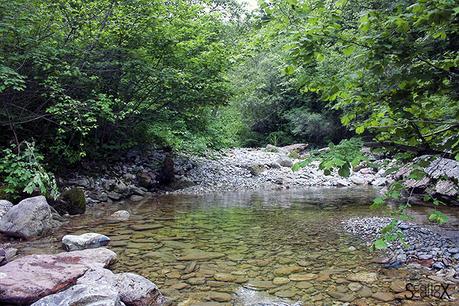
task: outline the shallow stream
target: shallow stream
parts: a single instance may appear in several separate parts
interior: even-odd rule
[[[303,190],[247,192],[200,196],[166,195],[139,202],[114,204],[90,209],[86,215],[76,217],[52,237],[27,243],[20,250],[23,254],[61,252],[59,241],[63,234],[71,233],[98,232],[111,237],[110,248],[118,254],[118,260],[113,270],[136,272],[155,282],[172,305],[266,305],[270,303],[308,305],[329,305],[349,302],[366,305],[397,304],[409,301],[404,297],[407,293],[404,288],[408,282],[435,283],[427,270],[397,269],[384,269],[381,264],[373,263],[376,256],[365,243],[343,231],[341,221],[349,217],[378,215],[386,212],[371,210],[368,205],[376,192],[372,189],[364,188],[343,189],[333,188],[310,189]],[[110,222],[109,215],[118,209],[127,209],[131,214],[131,220],[122,222]],[[439,305],[439,299],[425,297],[419,300]],[[421,222],[426,211],[419,209],[414,212]],[[456,220],[457,210],[451,217]]]

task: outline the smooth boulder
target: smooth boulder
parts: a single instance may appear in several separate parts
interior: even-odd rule
[[[32,306],[75,306],[79,305],[96,306],[121,306],[126,305],[120,301],[120,297],[116,289],[110,286],[102,285],[76,285],[63,291],[45,297],[32,304]]]
[[[61,253],[53,255],[30,255],[15,260],[0,267],[0,304],[4,303],[15,304],[29,304],[34,302],[45,296],[59,292],[75,284],[78,278],[85,274],[85,272],[91,268],[100,268],[108,266],[116,260],[116,255],[113,251],[103,248],[98,248],[79,251]]]
[[[89,249],[105,246],[110,242],[110,238],[104,235],[96,233],[87,233],[80,235],[65,235],[62,239],[62,243],[65,250],[70,251]]]
[[[164,298],[155,284],[144,277],[133,273],[123,273],[115,274],[110,270],[102,268],[95,268],[87,271],[84,276],[80,277],[77,282],[77,285],[84,285],[88,286],[92,285],[103,286],[109,286],[116,289],[116,292],[119,296],[122,302],[129,306],[154,305],[162,305],[164,301]]]
[[[116,287],[119,291],[121,299],[126,305],[131,306],[156,305],[160,305],[164,302],[164,298],[155,284],[144,277],[133,273],[122,273],[117,275]]]
[[[0,221],[0,232],[8,236],[19,238],[24,238],[26,239],[46,234],[50,232],[57,223],[53,219],[51,210],[44,196],[37,196],[23,200],[16,205],[9,209]]]

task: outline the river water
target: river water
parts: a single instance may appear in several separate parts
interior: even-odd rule
[[[165,195],[138,202],[101,205],[88,211],[86,215],[75,217],[51,237],[24,244],[20,249],[22,254],[60,252],[60,239],[65,233],[78,234],[86,232],[97,232],[109,236],[112,240],[109,247],[118,254],[118,261],[113,268],[114,271],[128,271],[138,273],[155,282],[172,305],[281,305],[299,303],[296,305],[330,305],[334,303],[351,302],[366,305],[394,304],[410,301],[404,297],[411,294],[403,289],[408,282],[436,283],[428,277],[432,274],[426,270],[400,269],[384,269],[381,264],[373,263],[374,258],[381,254],[373,253],[364,242],[346,233],[341,226],[341,221],[351,217],[385,215],[387,211],[369,209],[369,204],[375,195],[375,190],[368,188],[311,188],[303,190],[263,191],[206,195],[202,196]],[[127,209],[131,214],[130,221],[114,222],[109,219],[110,214],[119,209]],[[422,221],[427,212],[418,208],[414,212],[417,219]],[[424,297],[423,302],[441,303],[434,298]],[[457,214],[450,217],[456,220]]]

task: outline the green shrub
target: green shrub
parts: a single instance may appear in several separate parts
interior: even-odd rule
[[[50,198],[57,198],[58,194],[57,186],[53,174],[46,171],[43,165],[43,156],[36,150],[34,142],[23,142],[18,146],[14,145],[1,151],[0,160],[0,183],[2,192],[7,198],[14,199],[20,198],[22,194],[26,194],[39,193]]]

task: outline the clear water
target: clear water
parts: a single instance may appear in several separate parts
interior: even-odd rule
[[[154,281],[166,296],[170,305],[211,305],[220,303],[230,305],[262,305],[270,303],[298,303],[302,305],[328,305],[349,299],[362,305],[378,305],[383,303],[370,295],[378,292],[395,296],[390,286],[396,279],[405,284],[414,280],[421,282],[431,282],[428,271],[407,269],[388,270],[371,261],[376,255],[362,241],[345,233],[341,226],[341,221],[350,217],[383,214],[388,212],[371,210],[368,205],[376,192],[368,188],[346,189],[330,188],[302,190],[234,193],[200,196],[166,195],[140,202],[101,206],[91,210],[84,216],[77,216],[52,237],[25,244],[20,247],[22,254],[60,252],[59,242],[62,235],[70,233],[99,232],[112,238],[110,246],[118,255],[118,261],[112,269],[116,271],[129,271],[138,273]],[[378,281],[360,284],[348,280],[350,276],[359,272],[376,273]],[[121,208],[131,212],[131,220],[122,222],[110,222],[109,214]],[[419,209],[415,215],[421,220],[425,212]],[[398,304],[402,300],[392,300],[388,304]],[[422,301],[437,301],[425,297]]]

